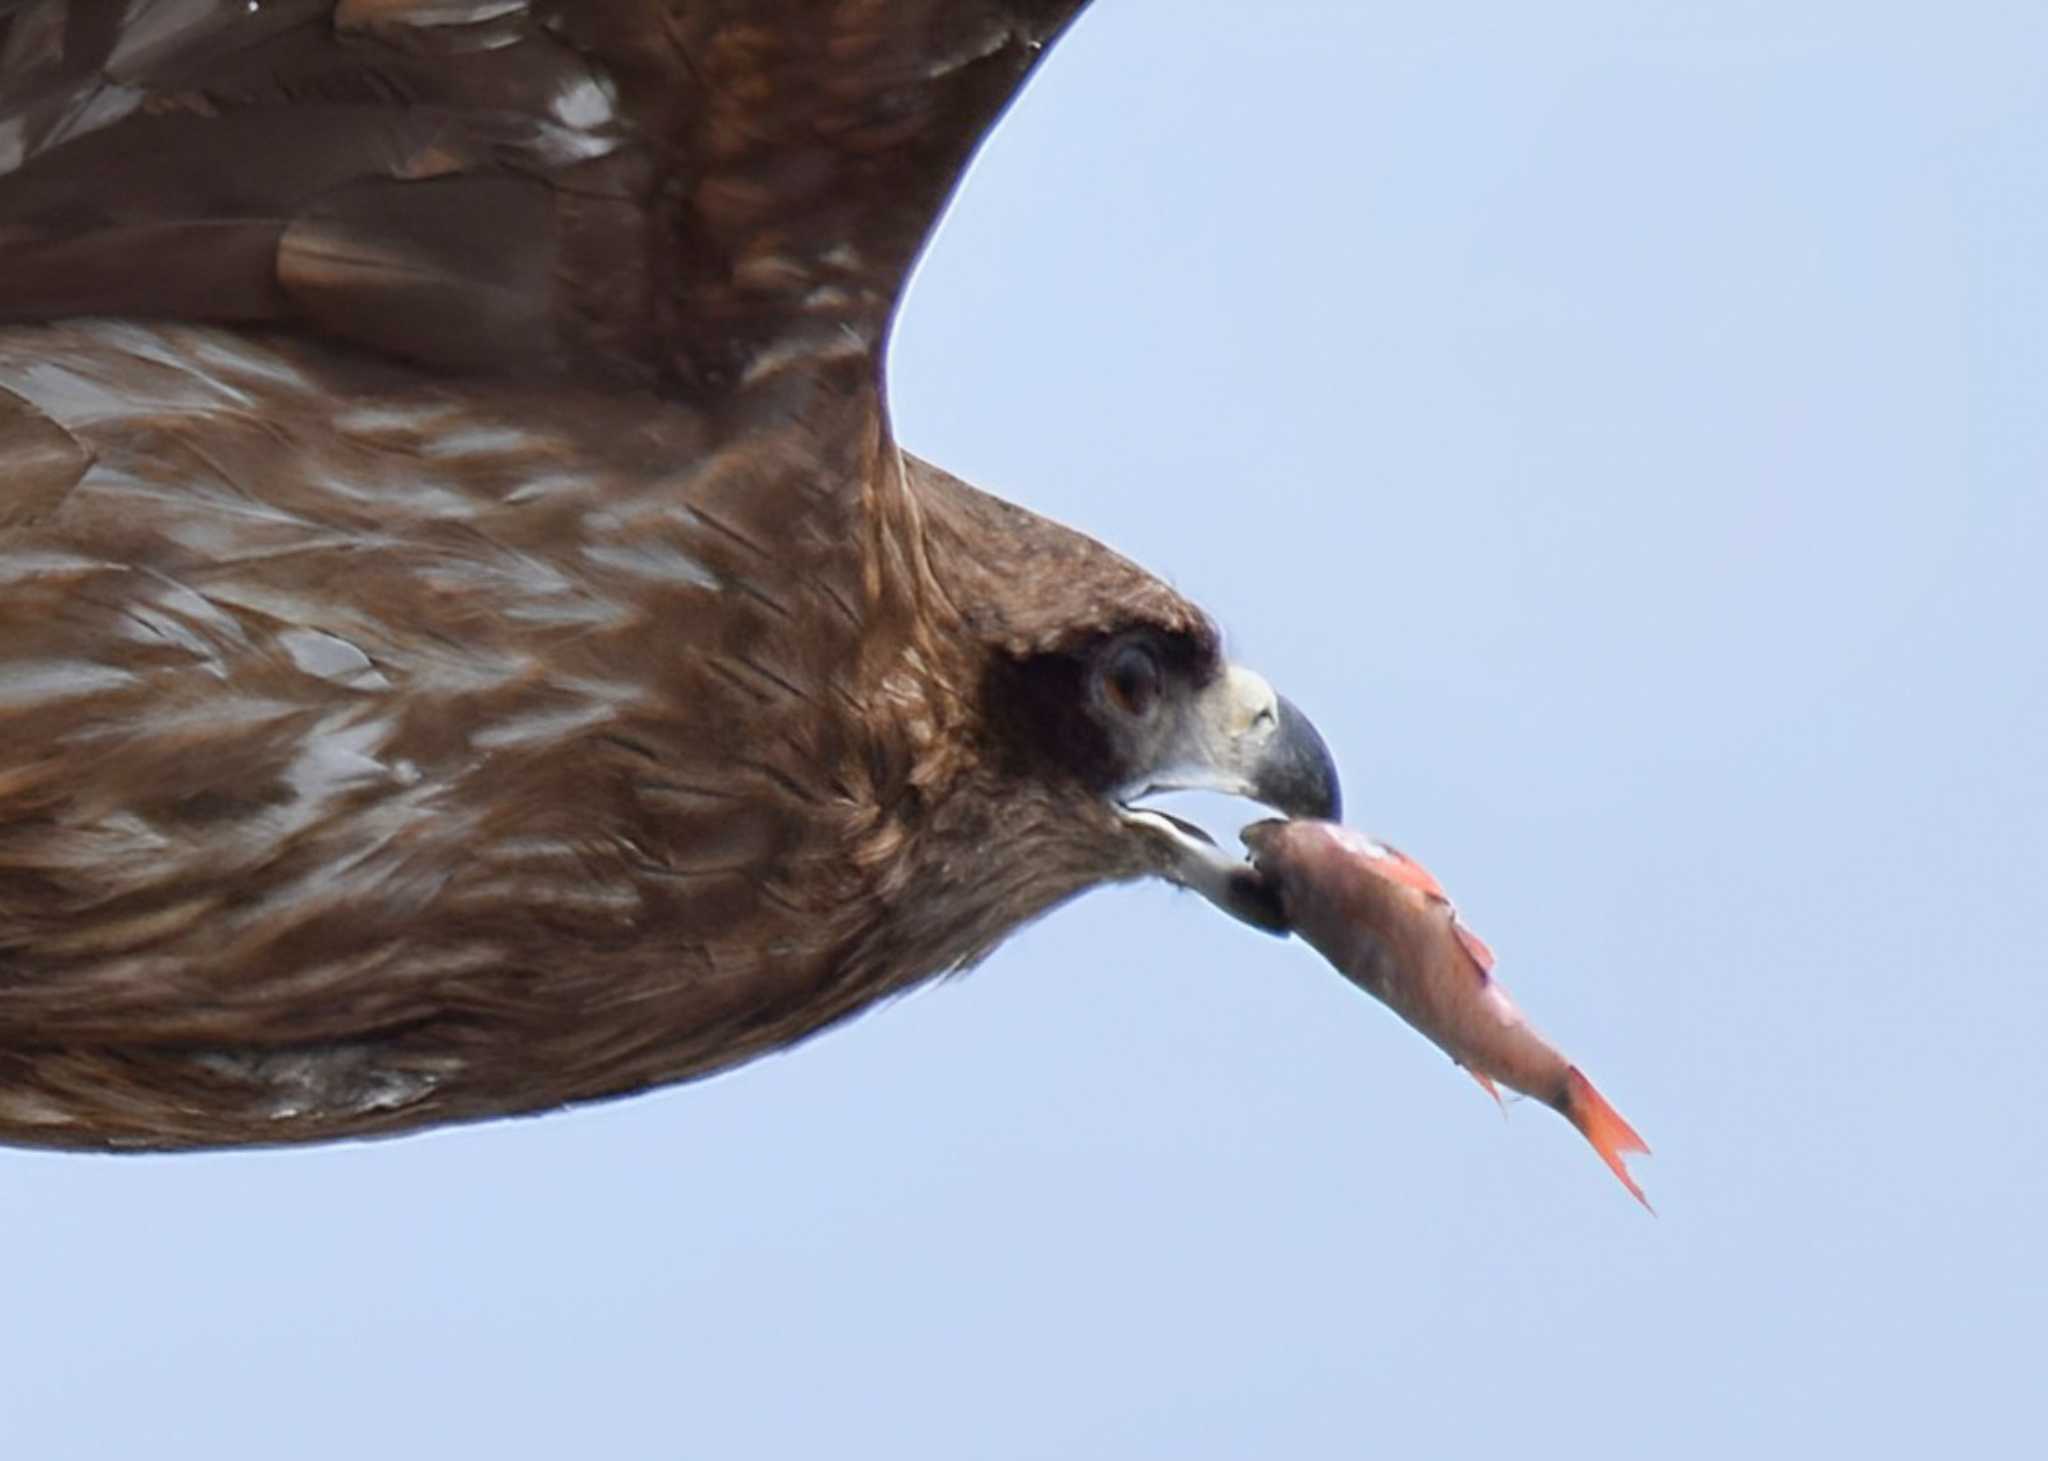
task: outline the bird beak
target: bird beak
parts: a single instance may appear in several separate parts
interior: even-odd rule
[[[1317,728],[1289,699],[1274,693],[1277,725],[1264,746],[1256,752],[1249,796],[1291,818],[1337,821],[1342,817],[1341,785],[1332,755]]]
[[[1233,664],[1195,699],[1168,763],[1152,772],[1144,791],[1203,790],[1245,796],[1290,817],[1335,820],[1342,816],[1338,774],[1326,743],[1308,718],[1259,674]]]
[[[1305,715],[1258,674],[1233,664],[1195,700],[1167,764],[1157,769],[1135,794],[1175,790],[1205,790],[1248,797],[1289,817],[1335,820],[1342,814],[1338,773],[1325,741]],[[1250,865],[1224,852],[1201,828],[1169,813],[1124,805],[1124,818],[1154,841],[1159,853],[1159,875],[1199,892],[1234,918],[1278,934],[1289,931],[1276,893]]]

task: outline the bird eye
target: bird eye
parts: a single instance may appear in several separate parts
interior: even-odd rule
[[[1144,719],[1152,713],[1160,697],[1162,676],[1158,659],[1152,650],[1143,644],[1127,643],[1112,649],[1102,670],[1102,683],[1110,701],[1125,714],[1135,719]]]

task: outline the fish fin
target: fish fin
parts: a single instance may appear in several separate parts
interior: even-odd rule
[[[1482,938],[1454,917],[1453,929],[1467,955],[1477,964],[1482,973],[1490,974],[1496,960],[1493,952]]]
[[[1462,1066],[1466,1071],[1495,1101],[1505,1119],[1506,1115],[1504,1100],[1495,1082],[1486,1075],[1469,1066]]]
[[[1450,901],[1440,883],[1428,869],[1411,857],[1389,844],[1373,842],[1369,856],[1373,859],[1366,866],[1388,880],[1421,893],[1436,901],[1446,903]]]
[[[1450,910],[1453,930],[1466,953],[1484,974],[1490,974],[1496,958],[1485,941],[1458,918],[1455,906],[1436,877],[1416,860],[1388,844],[1374,842],[1372,860],[1365,865],[1383,878],[1422,894],[1425,898]]]
[[[1568,1068],[1563,1113],[1589,1142],[1609,1168],[1633,1196],[1654,1216],[1654,1210],[1626,1168],[1625,1153],[1649,1154],[1649,1149],[1640,1136],[1594,1087],[1576,1066]]]

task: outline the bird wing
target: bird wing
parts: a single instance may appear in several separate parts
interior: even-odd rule
[[[870,912],[918,752],[902,727],[931,722],[893,670],[916,623],[896,520],[908,510],[881,400],[881,348],[909,266],[974,145],[1075,4],[993,0],[0,0],[0,1138],[73,1146],[299,1140],[528,1109],[681,1078],[787,1042],[886,992],[903,971],[844,963]]]
[[[159,0],[20,0],[0,6],[0,318],[41,319],[92,314],[272,324],[458,370],[522,371],[639,382],[682,396],[720,391],[821,354],[876,357],[911,264],[974,147],[1079,0]]]

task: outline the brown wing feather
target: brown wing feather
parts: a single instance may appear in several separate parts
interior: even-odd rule
[[[402,0],[158,0],[149,6],[34,0],[0,8],[0,316],[0,518],[0,1139],[85,1147],[302,1140],[525,1110],[679,1079],[790,1041],[990,941],[991,929],[876,937],[907,876],[899,858],[941,709],[924,704],[910,513],[880,405],[879,348],[906,271],[963,160],[1071,4]]]
[[[690,393],[718,389],[816,350],[875,352],[912,261],[971,150],[1075,3],[932,0],[339,0],[170,0],[126,9],[110,0],[31,0],[0,20],[0,318],[39,319],[93,313],[241,321],[272,320],[434,364],[633,377]]]
[[[900,793],[875,779],[904,756],[889,721],[869,716],[859,649],[901,614],[861,583],[855,499],[778,491],[798,467],[834,479],[870,468],[874,437],[732,431],[714,415],[641,397],[519,384],[426,391],[405,371],[199,327],[96,322],[0,332],[0,456],[35,466],[0,562],[0,1134],[63,1142],[291,1139],[513,1109],[645,1084],[739,1058],[754,1027],[791,1037],[834,1013],[812,1002],[869,910],[840,865]],[[101,1090],[137,1070],[182,1070],[207,1091],[159,1092],[153,1127],[127,1131],[105,1111],[46,1120],[45,1073],[74,1064],[81,1045],[109,1052]],[[306,1056],[288,1089],[215,1090],[251,1051],[331,1044],[325,1102],[311,1101]],[[394,1087],[399,1034],[439,1073]]]

